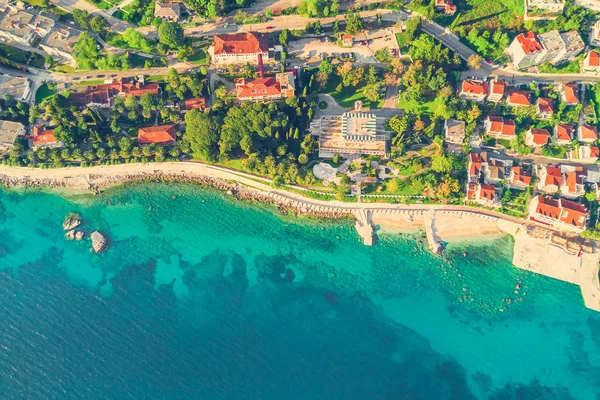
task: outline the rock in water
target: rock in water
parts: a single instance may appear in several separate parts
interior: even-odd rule
[[[76,231],[75,234],[75,240],[82,240],[85,236],[85,232],[83,231]]]
[[[92,245],[92,250],[97,253],[99,253],[107,249],[107,241],[105,237],[99,232],[98,231],[94,231],[91,235]]]
[[[75,228],[81,224],[82,222],[81,215],[80,215],[76,213],[70,213],[65,219],[63,223],[63,230],[69,231]]]
[[[65,235],[66,238],[70,240],[74,240],[76,236],[76,235],[74,230],[69,230]]]

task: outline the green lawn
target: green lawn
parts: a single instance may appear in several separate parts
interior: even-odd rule
[[[91,80],[75,82],[74,84],[78,86],[86,86],[103,84],[105,80],[101,79],[96,79],[98,80]]]
[[[56,94],[56,89],[50,88],[47,84],[43,84],[43,85],[39,87],[35,95],[35,104],[39,104],[44,100],[53,96]]]
[[[400,33],[396,33],[396,37],[398,44],[399,47],[402,48],[407,45],[409,44],[408,36],[407,36],[406,32],[402,32]]]
[[[356,101],[362,101],[365,108],[378,108],[382,102],[375,103],[365,98],[360,88],[350,87],[345,87],[339,92],[335,90],[341,81],[340,76],[332,75],[323,93],[331,95],[336,101],[341,106],[346,108],[353,107]]]
[[[146,83],[147,82],[158,82],[163,81],[165,80],[167,76],[165,75],[150,75],[145,78]]]
[[[42,55],[23,50],[0,42],[0,55],[16,63],[26,65],[30,65],[37,68],[43,68],[45,63],[45,59]]]
[[[545,63],[539,66],[538,69],[540,73],[575,74],[581,73],[581,61],[584,55],[583,54],[570,62],[564,63],[557,66],[554,66],[549,63]]]
[[[431,114],[436,104],[435,100],[422,103],[412,102],[414,101],[408,101],[400,97],[398,101],[398,108],[404,110],[408,114],[417,114],[421,115],[426,114]]]
[[[53,69],[57,72],[66,73],[71,73],[75,72],[75,68],[71,67],[73,66],[65,65],[64,64],[56,67]]]
[[[207,65],[208,63],[208,58],[207,54],[205,50],[201,48],[194,48],[194,50],[193,54],[189,56],[187,61],[195,65]]]

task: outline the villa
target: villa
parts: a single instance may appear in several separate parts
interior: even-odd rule
[[[587,175],[586,171],[582,167],[566,166],[562,166],[561,170],[563,173],[563,178],[562,183],[560,189],[562,196],[569,198],[575,198],[583,196],[585,193],[585,182]]]
[[[212,46],[209,47],[208,52],[213,63],[255,63],[259,62],[259,57],[264,60],[269,58],[269,44],[268,35],[264,33],[251,32],[215,35]]]
[[[544,119],[548,119],[552,117],[553,113],[553,102],[551,98],[545,98],[539,97],[536,104],[536,109],[538,118]]]
[[[488,206],[498,207],[501,205],[498,193],[494,185],[486,184],[481,184],[469,183],[467,191],[467,200],[472,201],[481,205]]]
[[[564,102],[568,105],[574,106],[579,104],[579,99],[578,95],[579,89],[579,84],[562,84],[561,87],[561,97]]]
[[[578,140],[585,143],[591,143],[597,140],[598,138],[597,126],[584,125],[580,125],[577,132],[578,134]]]
[[[19,136],[25,136],[25,128],[23,124],[17,122],[7,121],[0,121],[0,150],[4,151],[8,151],[12,148],[16,138]]]
[[[175,143],[176,139],[176,133],[175,129],[176,125],[172,124],[167,125],[151,126],[139,128],[137,138],[138,143],[142,145],[151,144],[155,143],[162,145],[170,145]]]
[[[155,2],[154,16],[161,19],[165,21],[169,21],[178,22],[181,18],[181,3],[177,2]]]
[[[61,27],[63,28],[53,30],[44,38],[40,44],[40,46],[46,53],[55,57],[55,61],[75,66],[76,64],[73,55],[73,48],[79,39],[82,33],[81,31],[68,27]]]
[[[553,227],[557,229],[579,232],[585,229],[589,218],[588,210],[581,204],[571,201],[563,199],[555,200],[547,196],[538,195],[531,200],[529,210],[529,220]]]
[[[526,145],[531,146],[529,147],[537,148],[545,146],[550,138],[550,134],[547,130],[543,129],[536,128],[532,128],[527,131],[525,141]]]
[[[118,96],[126,96],[131,95],[135,97],[141,97],[143,94],[148,93],[155,95],[159,94],[160,89],[157,83],[145,83],[143,79],[124,81],[128,78],[119,78],[104,84],[88,86],[79,91],[71,92],[67,98],[70,103],[80,107],[103,108],[108,108],[112,106],[114,98]]]
[[[571,143],[573,139],[575,131],[575,127],[573,125],[565,124],[559,124],[554,127],[554,137],[557,144],[562,145],[567,145]]]
[[[532,179],[531,174],[526,171],[523,167],[519,166],[513,166],[510,171],[509,181],[508,186],[513,189],[524,190],[530,186]]]
[[[600,72],[600,58],[599,54],[595,51],[589,51],[585,58],[584,57],[583,66],[583,71],[585,72],[596,73]]]
[[[495,184],[501,182],[509,176],[512,165],[512,160],[502,160],[490,157],[487,165],[484,170],[484,179],[485,183],[490,184]]]
[[[558,167],[549,165],[547,166],[538,166],[537,175],[539,179],[538,184],[538,189],[546,193],[551,194],[557,193],[562,184],[563,180],[563,175],[561,169]]]
[[[596,21],[590,30],[589,41],[590,46],[600,47],[600,21]]]
[[[456,5],[454,5],[453,0],[436,0],[435,3],[435,7],[436,11],[438,11],[442,12],[447,15],[454,15],[457,9]]]
[[[461,89],[459,93],[460,97],[470,100],[479,101],[479,102],[484,101],[487,95],[487,85],[485,82],[473,80],[463,80],[461,84]]]
[[[487,100],[491,102],[497,102],[501,101],[505,94],[506,86],[504,81],[497,79],[492,79],[488,85],[489,89],[488,96]]]
[[[578,155],[580,159],[593,161],[597,160],[600,156],[600,151],[598,147],[597,146],[593,146],[581,145],[579,148],[579,153]]]
[[[4,75],[0,75],[0,92],[4,95],[8,94],[15,99],[21,101],[26,101],[29,97],[31,93],[31,81],[26,78],[16,77]]]
[[[478,182],[480,178],[482,171],[486,168],[487,164],[487,152],[477,153],[472,153],[474,152],[470,153],[469,152],[468,179],[469,182]]]
[[[465,137],[465,122],[452,119],[447,119],[444,124],[445,140],[448,143],[459,145],[463,144]]]
[[[295,92],[295,77],[293,73],[290,72],[286,73],[279,73],[274,77],[260,78],[252,80],[247,80],[243,78],[239,78],[235,80],[236,90],[236,95],[238,100],[263,101],[277,100],[293,96]]]
[[[507,102],[508,106],[523,107],[528,107],[532,105],[531,96],[532,92],[528,91],[520,90],[514,90],[510,92]]]
[[[62,147],[63,143],[57,140],[54,134],[54,129],[46,129],[44,124],[40,124],[32,127],[31,135],[28,139],[31,147],[35,148],[46,147]]]
[[[506,120],[502,117],[498,116],[493,116],[489,115],[487,119],[485,125],[487,134],[493,137],[510,140],[515,138],[515,125],[514,121],[510,120]]]

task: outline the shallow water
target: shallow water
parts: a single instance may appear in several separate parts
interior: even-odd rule
[[[543,399],[597,399],[600,367],[600,315],[585,308],[577,287],[511,267],[512,239],[508,237],[449,245],[444,259],[430,255],[419,237],[386,234],[371,248],[361,245],[351,222],[325,222],[277,215],[271,208],[239,203],[216,192],[188,185],[143,183],[112,189],[98,197],[77,196],[67,199],[42,191],[0,192],[0,396],[4,399]],[[100,256],[89,252],[90,242],[68,242],[60,229],[64,216],[73,210],[82,213],[86,229],[98,229],[110,236],[111,248]]]

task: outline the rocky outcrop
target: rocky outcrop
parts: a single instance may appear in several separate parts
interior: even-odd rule
[[[91,235],[92,245],[92,250],[97,253],[98,253],[102,252],[106,250],[108,245],[107,239],[99,232],[98,231],[94,231]]]
[[[81,225],[82,221],[81,215],[80,215],[76,213],[70,213],[65,219],[63,223],[63,230],[67,231],[71,231],[72,230],[80,225]]]

